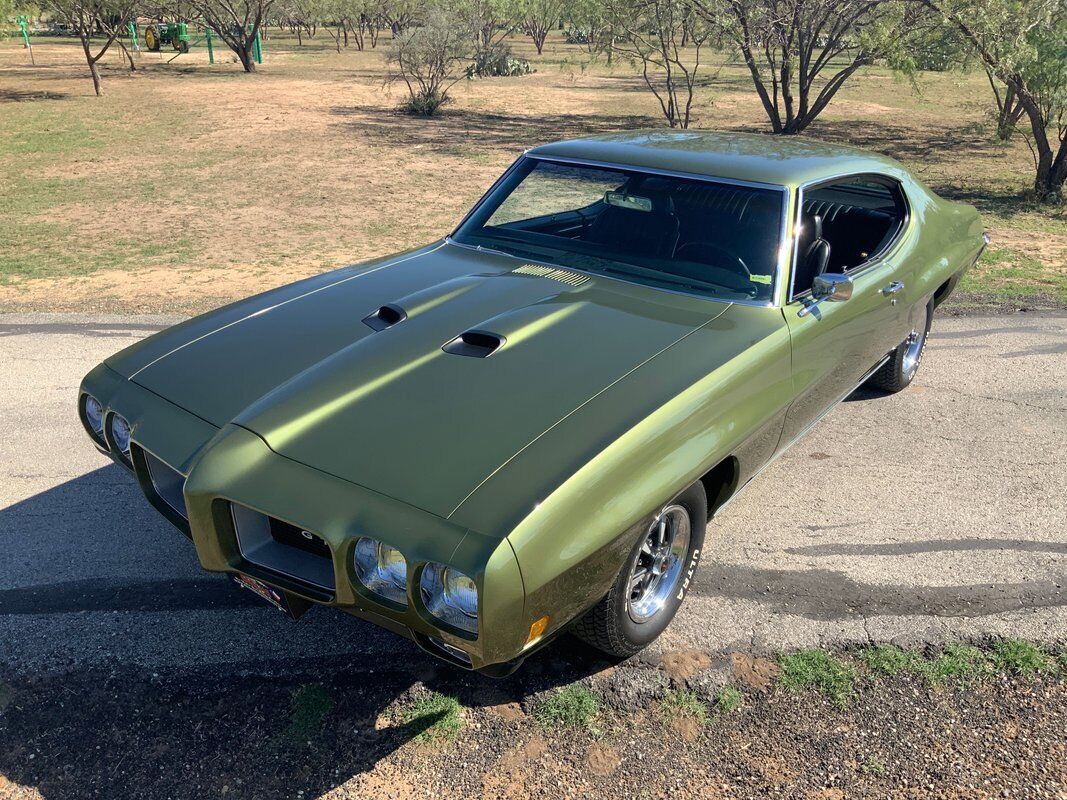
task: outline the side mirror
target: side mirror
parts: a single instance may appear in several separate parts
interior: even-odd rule
[[[798,316],[805,316],[813,312],[820,302],[841,302],[850,299],[853,293],[853,283],[851,278],[845,274],[825,273],[814,277],[811,293],[812,301],[798,312]]]
[[[850,277],[843,274],[826,273],[813,278],[812,295],[816,301],[828,301],[833,302],[849,300],[853,292],[853,283]]]

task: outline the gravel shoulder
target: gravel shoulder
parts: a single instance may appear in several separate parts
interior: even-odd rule
[[[913,675],[861,676],[848,702],[841,704],[816,692],[755,687],[751,672],[727,672],[723,678],[739,688],[738,707],[726,711],[711,705],[701,719],[671,702],[688,682],[648,661],[608,668],[588,653],[572,651],[568,658],[546,653],[512,679],[488,683],[448,669],[424,668],[420,674],[341,662],[283,663],[260,675],[205,670],[176,677],[121,668],[5,685],[0,703],[0,799],[17,800],[136,797],[142,800],[215,797],[360,799],[581,797],[716,798],[976,797],[1063,798],[1067,780],[1067,683],[1061,676],[1003,675],[971,683],[932,685]],[[588,728],[540,723],[539,702],[576,680],[601,700]],[[453,728],[442,724],[442,712],[419,713],[435,696],[459,700]],[[707,697],[704,671],[688,677],[698,687],[693,697]]]

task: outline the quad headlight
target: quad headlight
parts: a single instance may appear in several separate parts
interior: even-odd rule
[[[475,582],[467,575],[447,565],[436,563],[428,563],[422,571],[421,584],[422,598],[427,610],[435,617],[456,628],[473,633],[478,632],[478,591]]]
[[[115,446],[126,459],[130,461],[130,450],[131,428],[127,420],[119,414],[112,414],[110,421],[110,430],[111,438]]]
[[[357,540],[354,555],[354,568],[361,583],[370,591],[387,599],[400,604],[407,604],[407,566],[405,558],[398,549],[376,539],[364,537]]]
[[[103,436],[105,411],[102,405],[96,398],[91,395],[86,394],[84,397],[84,412],[86,421],[93,432],[102,440]]]

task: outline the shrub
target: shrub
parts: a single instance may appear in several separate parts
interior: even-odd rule
[[[475,53],[474,62],[467,67],[466,72],[468,78],[481,77],[504,77],[531,74],[534,70],[528,60],[514,57],[510,45],[503,42],[497,42]]]
[[[441,8],[435,8],[426,13],[424,25],[406,30],[397,36],[390,60],[395,69],[394,80],[403,80],[409,92],[409,99],[400,107],[405,111],[422,116],[431,116],[450,100],[447,92],[462,76],[461,67],[470,57],[470,38],[468,29],[459,17]]]

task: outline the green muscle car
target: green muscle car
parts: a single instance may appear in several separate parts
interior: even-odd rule
[[[499,676],[513,669],[532,651],[567,629],[618,658],[635,653],[657,637],[676,613],[703,559],[706,523],[762,469],[862,382],[893,393],[908,385],[918,369],[933,313],[984,248],[985,234],[975,208],[941,199],[891,159],[804,139],[687,132],[637,132],[554,143],[525,152],[445,239],[417,250],[299,281],[179,324],[118,353],[86,375],[79,394],[79,418],[97,446],[131,471],[150,503],[192,541],[204,569],[226,573],[295,617],[314,604],[333,606],[406,636],[453,664]]]

